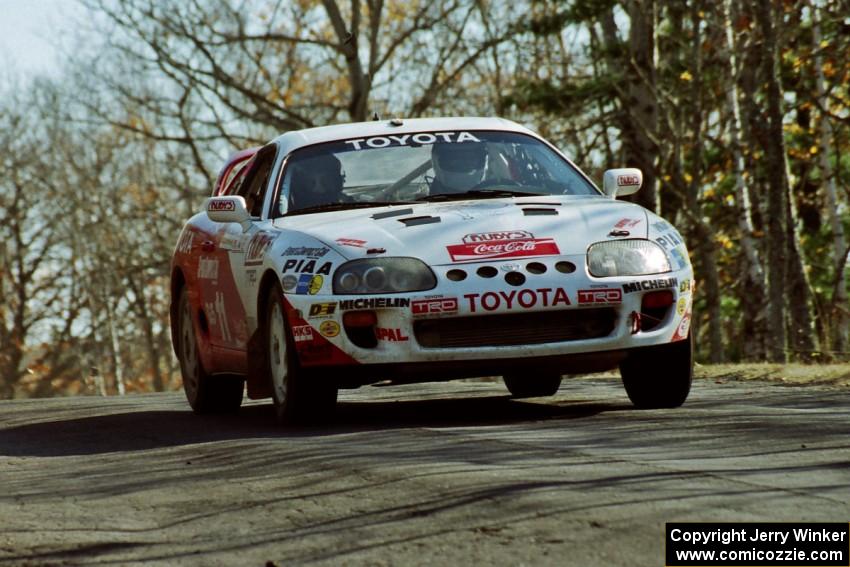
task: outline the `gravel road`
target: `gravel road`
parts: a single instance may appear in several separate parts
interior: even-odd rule
[[[370,387],[342,394],[338,413],[329,425],[285,429],[275,425],[269,404],[249,402],[236,417],[195,417],[179,393],[104,398],[85,397],[0,402],[0,565],[279,565],[587,565],[662,566],[665,521],[850,521],[850,390],[762,383],[697,381],[688,404],[678,410],[638,411],[631,407],[618,380],[567,378],[556,397],[512,402],[500,383],[462,382],[386,388]]]

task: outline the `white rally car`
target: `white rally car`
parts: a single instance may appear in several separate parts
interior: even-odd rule
[[[515,123],[490,117],[376,121],[287,132],[264,147],[240,151],[227,162],[204,209],[185,224],[175,250],[172,266],[172,332],[188,401],[196,412],[232,411],[240,407],[245,383],[250,399],[272,397],[278,417],[284,421],[320,415],[334,406],[338,390],[383,381],[405,383],[501,374],[509,391],[516,397],[553,395],[564,375],[620,368],[627,395],[637,407],[677,407],[685,401],[691,387],[693,342],[689,330],[694,289],[692,268],[682,237],[668,222],[635,204],[614,200],[639,190],[643,177],[638,169],[614,169],[604,173],[602,191],[553,145]]]

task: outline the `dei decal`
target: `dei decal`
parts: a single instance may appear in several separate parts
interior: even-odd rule
[[[558,255],[560,251],[553,238],[535,238],[532,233],[525,231],[524,230],[469,234],[463,237],[463,244],[447,245],[447,250],[453,262],[473,261],[530,256],[549,255]]]
[[[561,305],[570,306],[570,301],[566,291],[562,288],[540,288],[538,289],[528,289],[494,292],[467,294],[463,296],[468,302],[469,312],[476,312],[480,309],[487,311],[494,311],[500,309],[531,309],[537,307],[553,307]]]
[[[319,265],[317,270],[317,264],[316,260],[308,259],[310,260],[304,259],[299,260],[295,259],[289,259],[284,263],[282,271],[285,273],[289,272],[300,273],[311,273],[329,275],[332,268],[332,262],[325,262]]]
[[[437,133],[422,133],[372,137],[352,140],[348,140],[344,143],[351,146],[356,150],[371,148],[384,148],[390,146],[420,146],[433,144],[438,142],[443,143],[478,142],[482,141],[469,132],[439,132]]]
[[[251,239],[248,244],[245,257],[245,265],[255,265],[262,264],[265,254],[280,234],[276,232],[264,231],[258,231]]]

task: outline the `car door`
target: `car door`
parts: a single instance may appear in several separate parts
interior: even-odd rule
[[[226,264],[234,282],[235,292],[224,297],[224,307],[234,335],[231,348],[246,349],[249,334],[257,325],[256,321],[248,321],[247,314],[253,313],[255,309],[249,309],[249,302],[256,301],[257,286],[265,255],[278,233],[272,229],[271,222],[264,218],[263,211],[266,194],[269,189],[276,153],[276,146],[267,146],[258,153],[249,167],[240,185],[234,187],[235,194],[242,196],[246,202],[246,206],[253,220],[246,226],[235,223],[223,223],[220,250],[222,261]]]

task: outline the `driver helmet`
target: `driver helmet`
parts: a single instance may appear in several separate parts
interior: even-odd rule
[[[333,154],[322,154],[300,159],[293,163],[292,192],[296,206],[300,208],[317,205],[339,202],[343,195],[344,176],[341,163]]]
[[[460,143],[436,143],[432,148],[432,161],[436,179],[444,190],[452,192],[461,192],[470,190],[482,182],[485,178],[488,156],[485,144],[476,142],[464,142]]]

